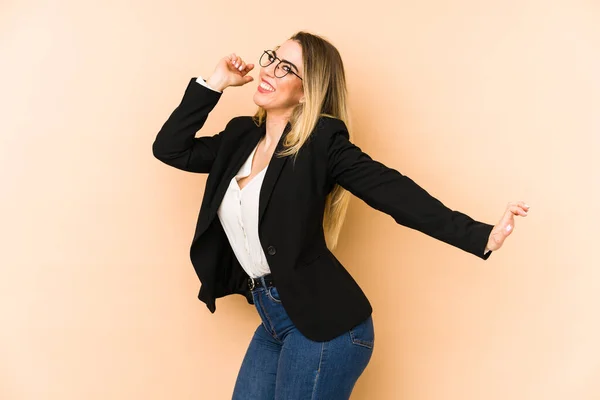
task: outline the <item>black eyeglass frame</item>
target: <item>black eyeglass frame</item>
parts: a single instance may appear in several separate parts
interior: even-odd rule
[[[289,71],[285,71],[285,74],[282,76],[274,75],[278,78],[282,78],[291,73],[293,74],[301,80],[304,79],[295,72],[292,69],[293,64],[287,61],[282,60],[277,57],[275,51],[271,50],[264,50],[259,60],[259,64],[263,67],[267,67],[273,63],[278,60],[279,61],[275,66],[274,71],[277,71],[280,64],[284,63],[290,66]],[[263,64],[263,60],[267,55],[267,61],[269,62]],[[274,59],[273,61],[269,61],[269,57],[273,57]]]

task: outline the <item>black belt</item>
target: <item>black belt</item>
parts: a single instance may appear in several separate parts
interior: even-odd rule
[[[250,290],[254,290],[256,288],[260,286],[262,286],[262,281],[260,277],[259,278],[255,278],[249,277],[248,280],[248,286]],[[275,285],[272,276],[272,274],[266,274],[268,275],[264,275],[264,280],[266,285],[265,287],[267,288]]]

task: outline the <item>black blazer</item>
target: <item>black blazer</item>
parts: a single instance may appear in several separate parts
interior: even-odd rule
[[[325,200],[336,182],[372,207],[393,217],[397,223],[417,230],[485,259],[484,252],[492,226],[475,220],[462,213],[450,210],[407,177],[373,159],[350,142],[345,124],[336,118],[321,117],[316,127],[296,158],[273,156],[266,171],[259,198],[259,237],[285,310],[300,332],[310,339],[317,341],[329,340],[348,330],[368,317],[372,311],[371,305],[360,288],[336,257],[327,249],[322,225]],[[188,172],[209,173],[190,251],[191,261],[201,282],[199,297],[214,314],[216,299],[234,293],[243,294],[251,304],[252,298],[247,286],[247,276],[235,256],[216,214],[229,183],[265,132],[265,126],[256,126],[251,117],[238,117],[231,120],[222,132],[213,136],[194,137],[222,95],[199,84],[192,78],[178,107],[174,110],[157,135],[153,145],[153,155],[168,165]],[[288,124],[274,152],[281,150],[284,137],[290,129]]]

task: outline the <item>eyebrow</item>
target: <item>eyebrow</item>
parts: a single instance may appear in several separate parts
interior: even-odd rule
[[[299,69],[291,62],[285,59],[282,59],[280,60],[292,66],[296,71],[297,72],[299,72]],[[277,46],[273,51],[274,52],[276,57],[277,57],[276,49],[277,49],[281,46]]]

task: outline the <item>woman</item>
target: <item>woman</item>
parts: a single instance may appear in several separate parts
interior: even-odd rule
[[[312,34],[299,32],[274,50],[265,51],[260,59],[259,83],[253,99],[259,109],[253,117],[238,117],[231,120],[223,131],[214,136],[194,137],[227,87],[244,85],[254,80],[248,73],[254,69],[234,53],[220,60],[211,76],[205,81],[200,77],[190,81],[181,102],[160,130],[153,145],[154,156],[169,165],[190,172],[209,173],[190,254],[193,265],[202,284],[198,298],[214,313],[216,299],[233,293],[245,295],[249,303],[254,304],[263,322],[255,332],[241,366],[233,394],[233,399],[348,399],[356,381],[368,363],[373,350],[374,336],[370,304],[359,287],[332,253],[348,206],[349,191],[374,208],[392,216],[398,223],[417,230],[485,259],[502,245],[514,225],[514,215],[526,216],[529,207],[522,203],[510,203],[500,222],[495,226],[475,221],[465,214],[450,210],[407,177],[372,159],[349,141],[344,69],[339,53],[329,42]]]

